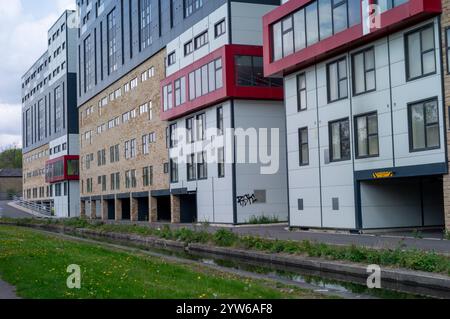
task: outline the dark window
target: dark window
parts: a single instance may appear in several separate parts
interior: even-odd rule
[[[328,101],[332,102],[347,98],[348,96],[347,70],[347,62],[346,58],[341,58],[343,59],[338,60],[327,65],[327,72],[328,94]]]
[[[323,40],[348,28],[361,23],[361,0],[319,0],[311,3],[303,7],[276,23],[272,25],[273,53],[273,60],[278,60],[301,50],[316,43],[320,40]]]
[[[225,154],[224,149],[223,147],[218,149],[218,177],[221,178],[225,177]]]
[[[363,93],[370,92],[376,90],[375,55],[374,48],[370,48],[355,54],[352,57],[353,81],[353,91],[354,95],[358,95]]]
[[[217,125],[218,135],[223,135],[224,131],[224,120],[223,107],[218,107],[216,111],[217,113]]]
[[[306,79],[306,75],[307,74],[303,73],[297,76],[297,95],[298,107],[298,111],[302,111],[307,109],[307,96]]]
[[[196,116],[196,139],[197,141],[201,141],[205,140],[206,119],[206,115],[204,113]]]
[[[329,132],[330,154],[330,161],[338,161],[349,160],[351,159],[350,134],[349,119],[344,119],[329,123]]]
[[[140,6],[140,33],[141,49],[144,49],[148,47],[152,44],[151,21],[152,8],[151,4],[151,0],[139,0],[141,1]]]
[[[407,80],[412,80],[432,74],[436,72],[435,42],[434,37],[434,25],[430,25],[407,34],[405,37],[406,49],[406,72]]]
[[[194,141],[193,132],[193,128],[194,118],[191,117],[191,118],[186,119],[186,141],[187,143],[191,143]]]
[[[118,48],[117,34],[116,13],[114,9],[107,15],[107,30],[108,52],[108,70],[110,74],[117,70],[118,66],[117,60]]]
[[[238,86],[245,86],[272,87],[282,87],[281,79],[273,79],[264,77],[264,71],[263,58],[254,56],[235,56],[236,72],[236,82]]]
[[[224,20],[221,21],[215,24],[214,31],[215,29],[215,38],[217,38],[226,33],[226,21]]]
[[[169,127],[170,133],[169,131],[170,137],[170,142],[169,147],[172,148],[177,147],[178,142],[177,137],[177,124],[175,123],[176,124],[171,124]]]
[[[194,42],[195,50],[197,50],[202,47],[208,44],[208,31],[206,31],[204,32],[196,37],[195,36]]]
[[[176,54],[175,52],[176,51],[172,52],[168,55],[167,62],[168,66],[170,66],[176,63]]]
[[[194,50],[193,42],[192,40],[188,42],[184,45],[184,55],[187,56],[193,52]]]
[[[178,163],[177,159],[171,159],[170,162],[170,175],[171,183],[177,183],[178,181]]]
[[[378,117],[376,113],[367,114],[355,117],[356,145],[356,154],[357,158],[375,157],[379,156],[379,144],[378,121]]]
[[[309,149],[308,132],[308,128],[302,128],[300,129],[299,130],[299,160],[300,166],[304,166],[309,165]]]
[[[438,109],[438,103],[436,99],[425,101],[408,105],[409,111],[409,128],[410,150],[413,151],[421,151],[439,148],[440,146],[439,118]]]
[[[206,179],[207,179],[207,169],[206,152],[202,152],[197,154],[197,175],[199,180]]]
[[[205,0],[184,0],[184,15],[186,19],[188,17],[197,11],[202,7]]]
[[[187,156],[187,177],[188,181],[191,181],[196,180],[196,175],[195,158],[195,154],[191,154]]]

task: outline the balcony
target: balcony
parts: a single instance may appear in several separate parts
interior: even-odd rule
[[[229,99],[270,100],[283,100],[283,93],[282,80],[264,78],[263,65],[263,50],[261,46],[226,45],[167,78],[161,82],[162,104],[161,120],[173,120]]]
[[[283,76],[324,60],[341,53],[423,21],[437,15],[442,12],[441,0],[344,0],[340,1],[320,0],[291,0],[269,13],[263,18],[264,32],[264,73],[266,77],[273,76]],[[371,6],[378,2],[378,7]],[[326,14],[318,14],[318,12],[326,12]],[[374,8],[378,8],[376,12]]]
[[[45,170],[46,174],[46,183],[58,183],[64,181],[73,181],[79,180],[79,156],[64,156],[59,158],[47,161]]]

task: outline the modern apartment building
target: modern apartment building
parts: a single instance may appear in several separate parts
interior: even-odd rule
[[[287,129],[290,225],[294,227],[347,229],[353,231],[372,229],[414,227],[442,227],[449,215],[447,136],[446,92],[443,84],[448,82],[448,63],[442,60],[442,51],[447,58],[448,40],[439,41],[441,34],[448,31],[448,5],[441,6],[441,0],[332,0],[290,0],[264,17],[264,64],[266,76],[284,77]]]
[[[55,215],[59,217],[70,217],[79,216],[79,184],[78,153],[79,155],[76,84],[76,28],[72,28],[70,22],[74,15],[74,11],[65,11],[48,32],[48,49],[22,77],[22,97],[23,165],[23,196],[26,200],[43,204],[52,208]]]
[[[162,108],[162,119],[169,121],[167,136],[169,149],[170,191],[172,198],[172,206],[179,207],[175,220],[183,222],[197,221],[218,224],[243,224],[264,217],[287,222],[287,177],[286,166],[285,113],[283,105],[283,92],[281,80],[265,78],[263,74],[262,17],[279,5],[279,1],[226,1],[220,7],[204,16],[202,20],[188,28],[167,44],[167,77],[161,84]],[[265,171],[268,163],[261,154],[272,155],[275,165],[272,170]]]
[[[236,1],[218,0],[175,0],[171,1],[145,0],[134,1],[130,0],[90,1],[79,0],[78,4],[81,24],[78,34],[78,96],[81,154],[81,213],[88,216],[119,220],[182,221],[179,194],[171,191],[170,182],[170,163],[166,130],[168,118],[162,115],[160,82],[166,78],[166,70],[171,73],[173,54],[165,49],[183,34],[208,17],[219,8],[229,10]],[[256,36],[258,46],[262,44],[261,25],[262,14],[270,10],[266,10],[250,17],[248,29],[241,28],[240,32],[248,38]],[[231,24],[228,20],[224,28],[228,29]],[[281,100],[282,92],[278,91],[278,99]],[[263,1],[268,4],[280,1]],[[245,17],[236,15],[241,20]]]

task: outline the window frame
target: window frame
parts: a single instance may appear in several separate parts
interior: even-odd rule
[[[376,91],[377,89],[376,60],[375,49],[374,45],[369,47],[365,48],[356,52],[351,55],[352,81],[352,92],[353,97],[362,95]],[[355,56],[362,54],[363,56],[364,79],[364,91],[357,93],[356,90],[355,63]],[[374,65],[372,69],[366,69],[366,53],[369,51],[373,51],[374,61]],[[373,89],[367,90],[367,74],[374,71],[374,82],[375,86]]]
[[[430,98],[411,102],[407,104],[408,119],[408,133],[409,149],[410,153],[414,153],[427,151],[440,149],[442,146],[442,140],[440,132],[441,128],[439,109],[439,101],[438,97],[434,97]],[[413,106],[421,103],[423,108],[427,102],[435,102],[437,109],[437,122],[430,124],[426,122],[426,116],[424,111],[424,140],[427,145],[427,129],[426,131],[427,126],[438,124],[438,135],[439,145],[434,147],[427,147],[418,149],[414,149],[414,143],[412,131],[412,113],[411,111]]]
[[[358,159],[362,159],[375,158],[380,157],[380,143],[379,122],[378,111],[372,111],[374,112],[370,112],[359,114],[354,116],[354,138],[355,158]],[[359,155],[358,136],[358,126],[357,122],[359,118],[363,118],[361,117],[365,117],[366,121],[367,134],[366,138],[367,142],[367,154],[369,155],[362,155],[364,156]],[[369,149],[370,151],[369,138],[372,136],[377,136],[378,150],[377,154],[371,155],[370,154]],[[377,119],[377,133],[375,134],[369,134],[369,117],[374,116],[372,115],[376,115]]]
[[[351,122],[349,118],[345,117],[343,118],[331,121],[328,124],[329,146],[329,162],[332,163],[336,163],[340,162],[349,161],[352,159],[352,151],[351,149],[352,145]],[[333,145],[332,140],[333,142],[332,135],[332,125],[336,123],[340,123],[340,128],[339,132],[340,136],[340,149],[342,154],[341,122],[348,122],[349,128],[349,144],[350,148],[349,152],[349,156],[344,158],[341,153],[341,158],[339,159],[333,159]]]
[[[215,39],[219,38],[220,37],[225,34],[226,34],[227,30],[226,21],[226,19],[224,18],[218,22],[214,25],[214,33]],[[221,33],[218,33],[218,27],[220,27],[220,29]],[[223,26],[225,27],[222,27]]]
[[[349,85],[348,80],[349,82],[348,65],[347,56],[344,56],[330,62],[326,64],[327,87],[327,98],[328,104],[329,104],[344,100],[349,98]],[[330,66],[334,64],[338,65],[337,66],[337,76],[338,76],[337,80],[338,98],[333,100],[330,97]],[[346,69],[346,77],[342,78],[340,77],[339,66],[339,65],[341,61],[345,61]],[[340,86],[340,82],[345,80],[346,82],[347,91],[346,96],[341,97]]]
[[[309,131],[308,127],[303,127],[298,129],[299,149],[299,165],[300,167],[309,166],[310,164],[310,160],[309,141]],[[304,162],[303,155],[303,146],[305,145],[307,146],[308,154],[307,162]],[[307,140],[306,142],[302,140],[302,132],[305,131],[306,131],[307,135]]]
[[[409,31],[404,34],[404,42],[405,64],[405,70],[406,82],[414,81],[428,76],[437,74],[438,65],[436,61],[436,33],[435,28],[433,23],[429,23],[413,30]],[[420,32],[421,62],[421,75],[414,77],[410,77],[409,46],[408,37],[413,34],[419,32]],[[431,27],[433,31],[433,39],[434,49],[423,52],[422,36],[422,32]],[[423,59],[424,55],[433,51],[434,53],[434,71],[425,74],[423,68]]]
[[[306,72],[302,72],[296,76],[296,78],[297,84],[296,82],[297,90],[297,111],[300,112],[306,111],[308,109],[307,104],[308,104],[307,93],[306,74]],[[306,107],[302,108],[301,103],[301,92],[305,91],[305,106]],[[304,76],[305,86],[304,88],[300,88],[300,78]]]

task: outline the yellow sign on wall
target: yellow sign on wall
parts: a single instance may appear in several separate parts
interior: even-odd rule
[[[394,172],[390,171],[386,171],[384,172],[379,172],[373,173],[373,178],[376,179],[391,178],[395,176]]]

